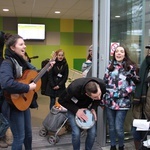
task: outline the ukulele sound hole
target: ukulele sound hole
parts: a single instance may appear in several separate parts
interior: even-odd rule
[[[22,98],[26,101],[27,101],[27,99],[24,94],[22,94]]]

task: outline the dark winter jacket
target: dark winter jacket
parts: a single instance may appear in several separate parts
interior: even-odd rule
[[[5,41],[4,36],[5,33],[1,31],[0,32],[0,65],[3,60],[3,55],[4,41]]]
[[[27,93],[29,90],[29,86],[28,84],[24,84],[17,81],[16,80],[14,72],[14,68],[12,64],[11,66],[11,60],[9,61],[4,60],[1,65],[0,70],[0,81],[2,89],[7,91],[8,93],[12,94]],[[19,64],[21,67],[22,65],[22,71],[24,71],[29,68],[25,60],[21,57],[14,53],[12,50],[6,49],[5,55],[6,53],[6,59],[10,59],[10,57],[15,59]]]
[[[68,65],[66,59],[65,59],[61,61],[56,60],[56,62],[53,67],[49,72],[48,77],[48,81],[46,90],[45,94],[52,97],[59,97],[59,96],[66,88],[65,84],[68,78],[69,70]],[[57,86],[58,84],[59,88],[58,90],[57,90],[52,89],[56,86]]]
[[[29,85],[30,84],[21,82],[23,83],[17,81],[18,72],[22,73],[23,74],[25,70],[30,69],[31,69],[30,66],[27,61],[26,61],[21,57],[11,50],[10,49],[6,49],[5,52],[5,58],[1,65],[0,70],[0,80],[1,86],[4,92],[8,94],[17,94],[28,93],[29,91]],[[4,116],[9,119],[10,113],[10,109],[17,109],[14,105],[7,102],[7,98],[6,96],[2,107],[2,111]],[[15,60],[19,65],[19,66],[14,64],[12,60]],[[17,71],[21,69],[23,71]],[[23,80],[27,81],[29,80],[25,79]],[[17,66],[18,68],[15,67]],[[21,75],[20,78],[22,77]]]
[[[41,86],[41,93],[42,95],[46,95],[45,91],[46,93],[46,89],[48,81],[48,70],[41,78],[41,83],[42,81]],[[49,60],[51,59],[46,59],[44,60],[43,60],[41,64],[41,68],[44,68],[47,63],[49,63]],[[48,96],[49,96],[49,95],[48,94]]]
[[[100,101],[98,100],[94,100],[87,96],[85,90],[85,86],[88,82],[93,81],[97,82],[101,88],[102,94],[101,98],[102,97],[106,90],[105,83],[104,84],[103,80],[96,78],[93,77],[89,78],[80,78],[73,81],[61,95],[58,101],[60,104],[73,113],[76,114],[77,110],[81,108],[88,108],[91,104],[91,109],[97,109],[98,105],[100,105]]]
[[[134,97],[133,102],[136,104],[134,105],[132,110],[134,119],[146,119],[150,120],[150,86],[148,87],[149,82],[150,84],[150,76],[148,77],[149,72],[150,68],[150,56],[146,56],[146,57],[142,63],[140,67],[140,73],[139,71],[140,81],[142,81],[138,84],[137,84]]]

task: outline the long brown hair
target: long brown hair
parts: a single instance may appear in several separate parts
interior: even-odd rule
[[[125,58],[122,60],[124,61],[123,66],[126,71],[129,71],[130,69],[130,65],[134,65],[132,66],[136,67],[136,70],[138,68],[135,62],[131,60],[127,51],[128,51],[128,48],[124,46],[121,45],[117,47],[116,48],[113,55],[111,64],[110,65],[108,69],[110,70],[108,71],[113,71],[114,69],[114,61],[116,61],[115,54],[116,50],[118,47],[122,47],[124,50],[125,54]]]
[[[91,52],[93,51],[93,45],[92,45],[89,47],[87,59],[88,60],[92,61],[92,56]]]

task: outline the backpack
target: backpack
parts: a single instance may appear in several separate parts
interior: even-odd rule
[[[50,96],[46,94],[46,89],[48,81],[48,72],[46,72],[41,78],[41,83],[42,81],[41,86],[41,94],[43,95]],[[49,61],[49,59],[45,59],[47,60],[43,60],[41,64],[41,68],[43,68]]]

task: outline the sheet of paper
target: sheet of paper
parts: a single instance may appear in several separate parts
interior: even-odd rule
[[[149,123],[146,119],[134,119],[133,122],[133,126],[138,128],[135,130],[141,131],[145,131],[149,130],[150,125],[150,121]]]
[[[148,148],[150,148],[150,138],[149,140],[143,141],[143,145]]]

